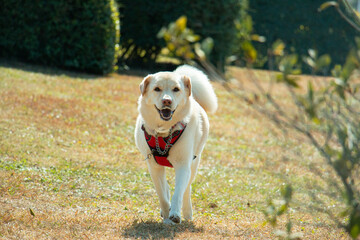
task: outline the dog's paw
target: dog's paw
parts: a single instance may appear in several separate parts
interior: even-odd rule
[[[175,223],[171,220],[168,218],[166,219],[165,220],[164,218],[163,223],[169,225],[174,225]]]
[[[160,216],[164,219],[168,219],[169,217],[169,215],[170,209],[166,211],[163,211],[161,208],[160,212]]]
[[[172,222],[177,224],[181,223],[181,217],[178,215],[171,215],[169,218]]]
[[[190,220],[190,222],[193,218],[193,214],[191,206],[192,205],[188,206],[190,205],[184,205],[183,208],[183,216],[185,220]]]
[[[185,220],[189,220],[189,221],[193,220],[192,212],[188,213],[184,213],[184,218]]]

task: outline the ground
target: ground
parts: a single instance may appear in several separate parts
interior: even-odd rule
[[[218,83],[213,83],[220,103],[216,114],[209,115],[211,127],[210,134],[193,188],[192,198],[194,211],[194,220],[174,226],[161,224],[159,203],[144,160],[136,148],[133,135],[137,111],[137,99],[139,95],[139,85],[144,75],[113,74],[105,77],[101,77],[23,64],[1,62],[0,70],[0,239],[119,239],[130,238],[151,239],[155,238],[196,239],[277,239],[276,229],[284,230],[286,222],[290,219],[293,226],[292,231],[301,233],[304,239],[349,239],[343,229],[339,228],[325,212],[330,210],[337,215],[343,208],[339,194],[328,188],[322,177],[310,167],[316,165],[323,176],[333,176],[331,170],[327,168],[321,157],[310,144],[293,137],[292,132],[285,135],[266,117],[258,113],[247,103],[235,98]],[[280,188],[288,183],[293,184],[294,194],[288,214],[280,218],[275,229],[265,222],[264,212],[270,199],[281,199]],[[251,81],[247,70],[233,68],[229,71],[242,87]],[[168,169],[169,185],[174,186],[174,174],[172,169]],[[267,72],[253,71],[261,79],[266,79]],[[281,91],[277,91],[277,98],[285,98]],[[314,195],[323,203],[314,202]]]

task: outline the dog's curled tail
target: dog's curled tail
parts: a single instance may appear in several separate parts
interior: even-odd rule
[[[206,112],[213,113],[217,110],[218,104],[216,95],[212,86],[207,76],[201,71],[194,67],[188,65],[184,65],[179,67],[175,70],[175,73],[182,75],[188,76],[191,81],[191,85],[192,93],[194,98],[202,107]]]

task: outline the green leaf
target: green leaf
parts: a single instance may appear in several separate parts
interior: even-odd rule
[[[211,52],[212,51],[214,46],[214,42],[212,38],[208,37],[204,39],[201,43],[201,48],[204,52],[206,56],[209,56]]]
[[[185,38],[188,42],[192,43],[196,42],[200,40],[200,36],[198,35],[191,34],[187,34],[185,37]]]
[[[339,6],[337,2],[335,1],[329,1],[327,2],[326,2],[320,5],[319,9],[318,10],[318,11],[322,11],[332,6],[336,6],[337,7]]]
[[[29,209],[30,213],[32,216],[36,216],[35,215],[32,209],[30,208]]]
[[[287,74],[283,73],[281,74],[277,74],[276,77],[277,82],[283,82],[289,85],[290,86],[297,88],[300,86],[296,83],[297,79],[293,77],[289,77]]]
[[[274,55],[277,56],[283,56],[284,54],[285,44],[280,40],[278,40],[274,42],[272,46],[272,50]]]
[[[298,60],[298,56],[295,54],[291,54],[293,55],[288,55],[282,58],[279,64],[279,70],[284,73],[286,74],[290,74],[296,67],[296,65]]]
[[[264,36],[261,36],[257,34],[252,34],[251,36],[251,40],[258,42],[263,43],[267,40],[266,39]]]
[[[358,49],[360,48],[360,37],[355,37],[355,41]]]
[[[286,202],[290,202],[290,201],[292,197],[293,190],[290,184],[286,184],[285,187],[284,186],[281,190],[281,193]]]
[[[280,216],[286,212],[288,208],[288,205],[286,204],[285,204],[281,205],[281,206],[277,212],[277,216]]]
[[[158,33],[157,35],[157,39],[158,37],[159,39],[164,37],[164,36],[167,31],[168,30],[164,27],[162,27]]]
[[[317,57],[317,53],[316,50],[312,49],[308,49],[308,52],[311,58],[314,59]]]
[[[316,67],[318,70],[326,67],[330,65],[331,61],[331,59],[330,55],[326,54],[325,54],[321,56],[316,60]]]
[[[355,239],[359,236],[360,232],[360,227],[357,225],[356,225],[352,227],[350,232],[350,236],[351,235],[353,239]]]
[[[349,209],[347,209],[343,211],[338,215],[344,218],[348,216],[349,215],[350,215],[351,210]]]
[[[167,45],[167,47],[169,50],[170,51],[175,51],[176,47],[173,43],[169,42]]]
[[[241,47],[244,52],[244,54],[246,58],[249,62],[254,62],[256,60],[257,56],[257,52],[253,45],[248,41],[244,41],[241,46]]]
[[[308,100],[312,102],[313,102],[314,98],[314,92],[312,83],[309,81],[308,84]]]
[[[196,54],[200,59],[204,59],[206,58],[206,54],[203,50],[200,44],[201,43],[196,43],[194,46],[194,50]]]
[[[337,64],[332,70],[331,72],[333,77],[337,77],[337,78],[341,76],[342,68],[342,66]]]
[[[321,123],[321,120],[319,118],[315,117],[314,117],[310,120],[313,120],[311,121],[318,125],[322,124]]]
[[[291,54],[293,55],[289,55],[288,58],[287,58],[291,65],[291,66],[295,66],[293,65],[297,64],[298,60],[298,56],[295,54]]]
[[[284,74],[280,74],[280,73],[276,75],[276,81],[278,82],[280,82],[284,81]]]
[[[296,75],[300,75],[302,73],[300,68],[295,68],[297,69],[293,69],[291,72],[291,74]]]
[[[286,225],[287,232],[290,233],[291,233],[292,226],[292,222],[290,220]]]
[[[167,42],[169,42],[171,39],[171,34],[169,32],[165,32],[163,36],[164,40]]]
[[[299,86],[297,82],[296,83],[297,79],[296,78],[285,76],[284,79],[285,82],[289,85],[293,87],[298,88]]]
[[[177,19],[175,23],[177,28],[181,31],[184,31],[186,29],[187,21],[187,17],[185,16],[181,16],[181,17]]]
[[[315,68],[316,64],[314,60],[312,59],[314,58],[308,57],[304,57],[303,60],[304,62],[310,66],[310,67]]]

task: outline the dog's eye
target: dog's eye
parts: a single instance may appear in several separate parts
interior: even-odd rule
[[[177,87],[176,86],[173,90],[173,92],[179,92],[181,90]]]
[[[158,87],[157,86],[154,90],[154,91],[159,92],[162,90]]]

